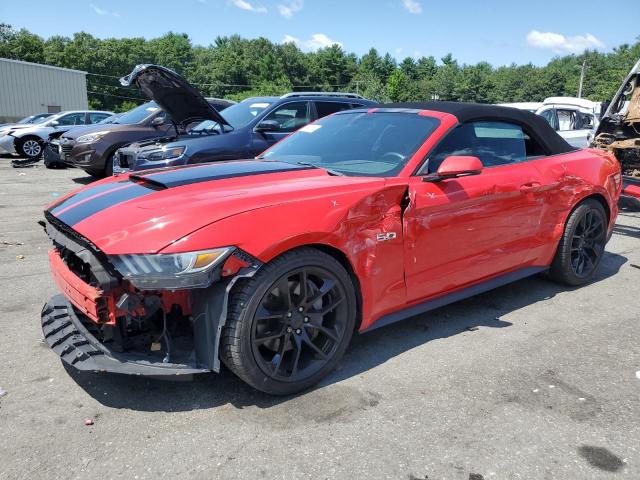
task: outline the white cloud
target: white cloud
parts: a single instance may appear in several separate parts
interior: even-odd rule
[[[90,7],[94,10],[96,14],[103,16],[108,14],[109,12],[93,4],[90,4]]]
[[[287,34],[283,37],[282,43],[293,43],[299,47],[304,48],[310,50],[317,50],[323,48],[329,47],[333,45],[343,46],[343,43],[330,39],[326,34],[320,33],[316,33],[311,36],[309,40],[303,41],[295,37]]]
[[[250,11],[257,13],[266,13],[267,11],[266,7],[260,6],[255,6],[245,0],[232,0],[232,3],[237,7],[243,10]]]
[[[414,14],[418,14],[422,13],[422,5],[416,0],[402,0],[403,5],[404,7],[409,13]]]
[[[526,39],[528,44],[536,48],[549,49],[556,53],[580,53],[587,49],[600,49],[605,48],[605,44],[595,36],[589,33],[585,35],[580,35],[568,37],[558,33],[548,32],[541,32],[533,30],[527,34]]]
[[[279,12],[283,17],[287,19],[291,19],[295,13],[301,11],[303,8],[304,4],[303,0],[288,0],[290,1],[277,5],[277,7]]]
[[[110,15],[116,17],[120,17],[119,13],[114,11],[112,12],[108,10],[99,7],[93,4],[90,4],[90,6],[94,11],[97,14],[101,16],[105,16]]]

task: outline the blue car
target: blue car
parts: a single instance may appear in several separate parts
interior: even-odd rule
[[[176,73],[162,67],[147,65],[136,67],[133,73],[123,80],[123,84],[135,84],[148,96],[164,109],[177,124],[176,131],[188,133],[131,144],[118,150],[114,156],[113,173],[119,173],[131,170],[135,171],[153,168],[255,157],[281,139],[318,118],[343,110],[373,106],[377,104],[356,94],[325,92],[296,92],[277,97],[251,97],[218,113],[190,84]],[[197,118],[192,112],[198,112]]]

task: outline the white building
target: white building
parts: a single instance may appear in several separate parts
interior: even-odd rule
[[[86,79],[86,72],[58,67],[0,58],[0,122],[11,122],[34,114],[47,112],[54,113],[67,110],[88,110]]]

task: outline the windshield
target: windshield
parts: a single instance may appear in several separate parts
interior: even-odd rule
[[[225,109],[220,114],[233,128],[237,129],[245,126],[269,106],[272,102],[260,99],[253,100],[249,99],[237,104],[231,106]]]
[[[51,116],[51,114],[37,114],[39,115],[34,115],[24,118],[21,120],[16,123],[18,124],[35,124],[43,122],[45,119]]]
[[[301,128],[294,134],[284,139],[263,154],[260,158],[296,163],[310,164],[346,175],[355,176],[371,176],[384,177],[397,175],[409,159],[439,125],[439,121],[434,118],[408,113],[386,112],[369,113],[352,111],[333,115]]]
[[[160,108],[153,100],[137,107],[127,112],[126,112],[116,119],[113,123],[118,124],[136,124],[141,122],[160,109]]]

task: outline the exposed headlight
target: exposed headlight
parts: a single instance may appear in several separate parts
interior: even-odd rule
[[[216,273],[215,267],[225,260],[235,247],[225,247],[210,250],[173,254],[145,254],[115,255],[108,258],[121,275],[134,286],[142,290],[172,290],[196,288],[205,288],[211,284]]]
[[[184,146],[177,146],[179,147],[165,148],[160,149],[142,153],[137,157],[140,159],[150,161],[156,161],[169,160],[178,158],[184,154],[186,147]]]
[[[98,131],[100,132],[95,132],[88,134],[83,135],[79,137],[76,139],[76,143],[92,143],[100,139],[109,133],[109,131]]]

